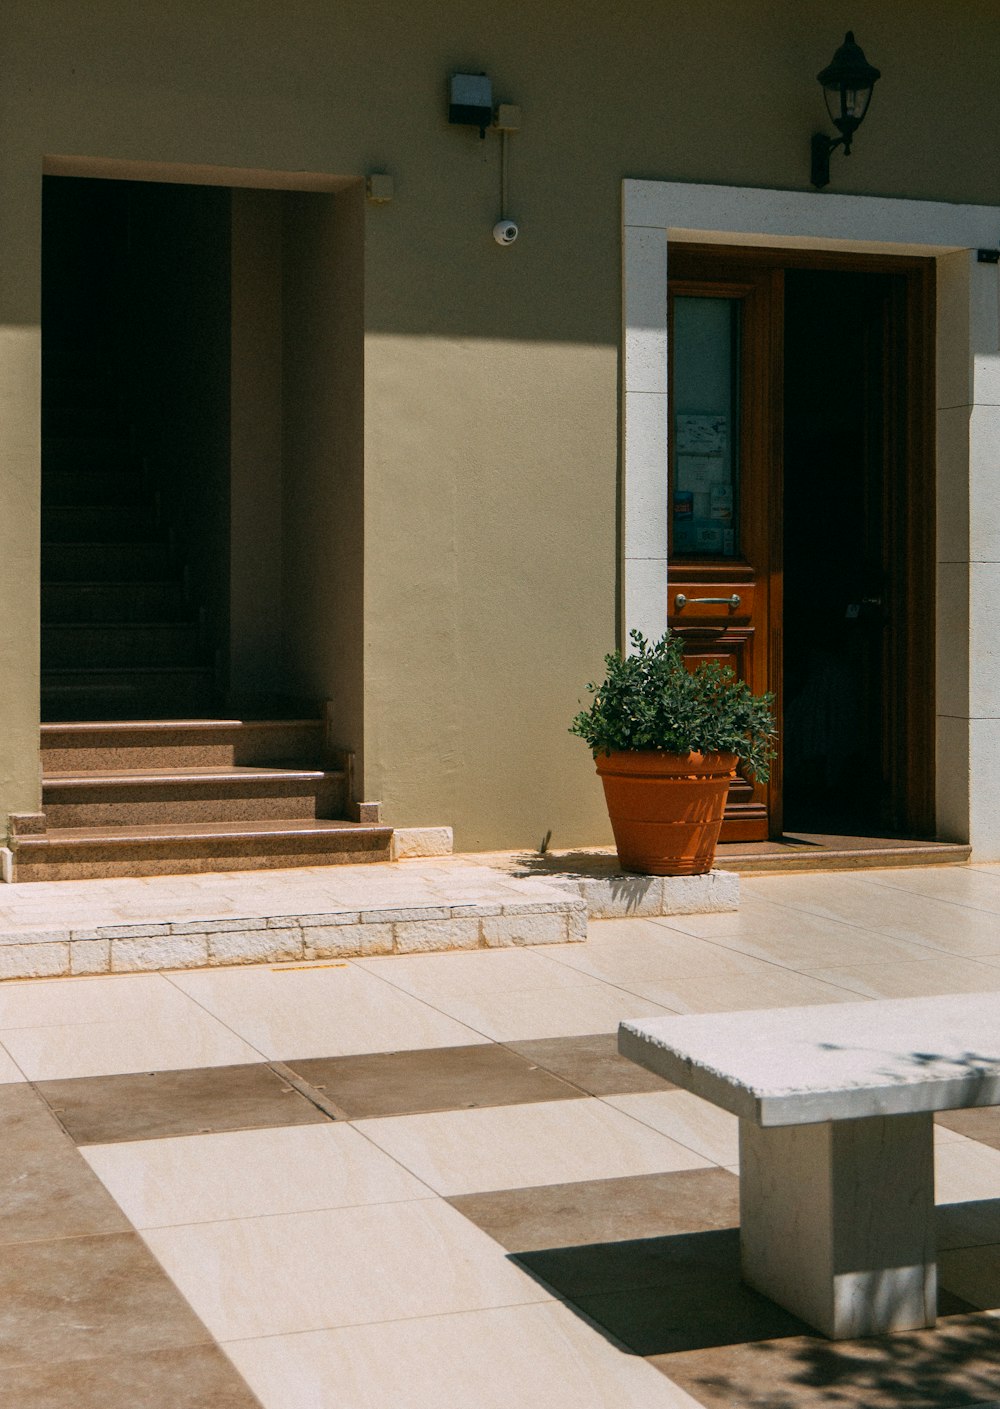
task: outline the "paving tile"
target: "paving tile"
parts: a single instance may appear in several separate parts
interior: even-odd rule
[[[952,1249],[1000,1244],[1000,1197],[952,1203],[938,1202],[936,1209],[937,1245],[939,1249]]]
[[[996,1402],[1000,1322],[987,1316],[961,1316],[940,1320],[936,1328],[859,1341],[833,1342],[817,1336],[794,1336],[751,1344],[736,1343],[685,1353],[663,1354],[650,1362],[709,1409],[865,1409],[971,1409],[985,1400]]]
[[[638,978],[631,981],[632,990],[643,998],[655,1002],[669,1012],[686,1013],[718,1012],[808,1005],[822,1003],[857,1001],[857,994],[774,964],[762,964],[754,974],[732,973],[708,974],[701,977],[672,977],[666,982]]]
[[[698,1403],[637,1357],[625,1355],[565,1307],[552,1304],[495,1309],[281,1337],[229,1343],[226,1349],[257,1393],[265,1409],[316,1409],[337,1406],[347,1409],[677,1409],[698,1409]]]
[[[550,1294],[501,1254],[494,1242],[441,1200],[431,1199],[398,1203],[146,1230],[144,1239],[213,1335],[220,1341],[519,1304],[548,1300]]]
[[[27,1078],[16,1064],[6,1049],[0,1046],[0,1085],[26,1082]]]
[[[151,1013],[142,1019],[99,1021],[58,1026],[24,1027],[5,1031],[2,1039],[29,1080],[40,1081],[175,1069],[243,1064],[261,1060],[261,1054],[211,1016],[193,1006],[173,1013]]]
[[[396,1117],[359,1122],[357,1128],[436,1191],[447,1196],[473,1192],[666,1172],[679,1169],[704,1167],[707,1160],[594,1098],[579,1100]]]
[[[295,967],[244,968],[171,974],[171,981],[267,1057],[281,1060],[422,1048],[468,1045],[487,1039],[444,1013],[378,979],[356,963],[313,968]]]
[[[577,973],[564,964],[555,967],[543,956],[528,949],[515,948],[415,955],[375,957],[355,961],[358,967],[416,996],[432,1001],[473,994],[489,994],[501,988],[507,991],[537,989],[541,987],[560,988],[589,984],[589,975]]]
[[[866,927],[779,903],[772,903],[757,899],[755,891],[749,891],[738,912],[671,917],[670,925],[685,933],[707,939],[728,949],[793,969],[815,967],[818,954],[831,966],[866,964],[876,957],[886,960],[929,958],[927,946],[873,932],[874,926]],[[899,900],[893,900],[895,908],[900,910]],[[775,880],[797,879],[782,877]]]
[[[1000,1151],[957,1134],[955,1139],[935,1145],[935,1182],[936,1198],[939,1203],[953,1203],[1000,1198]]]
[[[797,1318],[743,1284],[740,1276],[738,1228],[692,1232],[659,1238],[522,1252],[516,1260],[636,1354],[645,1356],[801,1333],[807,1328]]]
[[[977,1309],[993,1311],[1000,1310],[1000,1243],[952,1249],[942,1249],[939,1254],[938,1274],[941,1285]]]
[[[296,1061],[289,1063],[291,1069],[331,1099],[350,1118],[356,1118],[579,1098],[583,1093],[506,1048],[490,1043],[468,1046]]]
[[[710,1167],[669,1173],[600,1180],[455,1196],[449,1203],[511,1252],[611,1243],[739,1226],[739,1180],[730,1172]]]
[[[224,1220],[431,1197],[431,1192],[347,1123],[328,1123],[280,1129],[264,1129],[85,1147],[81,1154],[136,1227],[143,1228]]]
[[[995,1149],[1000,1149],[1000,1107],[980,1107],[971,1109],[939,1112],[935,1117],[936,1123]]]
[[[250,1064],[40,1082],[36,1086],[74,1140],[80,1144],[101,1144],[199,1133],[325,1122],[328,1118],[262,1062]]]
[[[875,885],[921,897],[927,896],[1000,914],[1000,868],[981,863],[977,865],[955,866],[893,868],[871,872],[865,878]]]
[[[632,1092],[671,1089],[671,1083],[618,1054],[616,1033],[601,1033],[568,1037],[534,1039],[506,1044],[515,1052],[529,1061],[589,1094],[599,1096]]]
[[[433,1000],[442,1011],[488,1038],[505,1044],[528,1039],[615,1033],[621,1020],[631,1017],[669,1015],[672,1009],[581,975],[583,982],[566,987],[511,990],[499,987],[489,992],[458,994]]]
[[[10,983],[0,986],[0,1030],[148,1019],[153,1016],[176,1015],[189,1010],[194,1006],[163,976],[151,974],[50,979]]]
[[[804,915],[843,922],[883,936],[886,942],[908,944],[961,955],[1000,954],[1000,936],[993,913],[941,898],[925,890],[917,903],[907,902],[894,887],[879,884],[867,876],[828,875],[758,877],[747,885],[746,894],[755,904],[770,901]],[[832,963],[865,963],[865,958],[839,960],[831,958]],[[900,953],[890,953],[886,957],[905,957]]]
[[[739,1122],[735,1116],[685,1090],[674,1090],[606,1097],[607,1103],[721,1166],[730,1166],[739,1163]]]
[[[903,998],[967,992],[991,992],[1000,988],[1000,970],[984,962],[950,956],[867,964],[850,967],[826,967],[802,970],[814,978],[869,998]]]
[[[127,1355],[113,1354],[101,1357],[13,1367],[6,1371],[0,1391],[0,1409],[169,1409],[259,1409],[261,1404],[222,1350],[213,1344]]]
[[[0,1385],[10,1366],[25,1364],[43,1365],[56,1361],[116,1354],[126,1356],[149,1350],[207,1343],[209,1335],[135,1232],[95,1236],[69,1237],[7,1245],[0,1260]]]
[[[683,926],[687,917],[644,919],[590,920],[586,943],[551,946],[545,952],[545,958],[602,980],[628,987],[630,979],[645,978],[663,981],[677,976],[696,977],[709,973],[736,973],[754,970],[760,962],[715,943],[681,932],[675,925]]]
[[[0,1245],[43,1239],[129,1231],[128,1221],[83,1161],[42,1100],[28,1085],[0,1086],[0,1216]]]

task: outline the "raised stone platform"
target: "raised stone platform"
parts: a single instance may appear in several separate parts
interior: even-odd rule
[[[0,891],[0,979],[174,969],[222,965],[334,959],[367,955],[571,942],[586,939],[588,918],[737,908],[738,879],[714,875],[677,881],[567,871],[535,874],[520,858],[466,855],[386,863],[179,876],[42,882],[7,886]]]

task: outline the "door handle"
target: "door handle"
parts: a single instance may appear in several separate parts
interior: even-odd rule
[[[684,593],[678,593],[675,598],[675,609],[680,612],[688,604],[703,604],[724,605],[733,610],[738,609],[741,603],[741,595],[735,593],[727,598],[714,598],[710,597],[689,599]]]

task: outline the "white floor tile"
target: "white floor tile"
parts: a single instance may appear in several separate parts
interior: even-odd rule
[[[708,974],[736,974],[756,971],[762,962],[708,941],[677,932],[656,920],[631,920],[590,921],[587,942],[547,947],[543,958],[609,983],[628,986],[629,980],[644,978],[663,981],[676,977],[696,977]]]
[[[315,968],[249,968],[190,971],[171,975],[171,981],[270,1058],[288,1059],[464,1045],[484,1040],[479,1034],[432,1007],[369,974],[356,964]]]
[[[0,984],[0,1031],[13,1028],[92,1023],[107,1021],[141,1020],[151,1015],[196,1010],[194,1005],[160,974],[143,974],[30,980]]]
[[[727,1167],[739,1162],[739,1123],[737,1117],[685,1090],[669,1090],[657,1092],[633,1093],[603,1098],[606,1103],[649,1126],[714,1163]]]
[[[927,946],[906,942],[875,931],[875,926],[850,925],[839,920],[783,904],[771,903],[748,896],[738,912],[677,917],[671,917],[671,923],[690,934],[710,940],[721,946],[793,969],[817,967],[817,954],[824,963],[837,966],[863,964],[874,960],[919,959],[928,957]]]
[[[662,982],[641,978],[630,980],[631,990],[675,1013],[719,1012],[786,1007],[857,1000],[857,994],[809,976],[774,965],[763,965],[753,973],[722,973],[690,978],[678,977]]]
[[[957,866],[894,868],[867,873],[866,878],[874,884],[922,898],[926,896],[1000,914],[1000,866],[991,867],[983,864],[975,867]]]
[[[550,1294],[506,1257],[496,1243],[443,1201],[434,1199],[146,1230],[143,1238],[217,1340],[237,1339],[551,1300]]]
[[[80,1151],[136,1227],[143,1228],[232,1219],[433,1197],[430,1190],[346,1123],[197,1135],[86,1147]]]
[[[553,965],[543,956],[550,946],[543,946],[543,954],[524,948],[517,948],[377,957],[352,961],[356,966],[396,987],[436,1005],[444,998],[495,992],[499,988],[507,991],[580,986],[588,986],[589,977],[563,965]],[[584,949],[586,944],[560,947]]]
[[[0,1046],[0,1084],[11,1084],[25,1081],[27,1078],[4,1048]]]
[[[582,1100],[506,1106],[359,1121],[355,1127],[439,1193],[447,1195],[665,1172],[707,1166],[709,1160],[599,1100]]]
[[[699,1403],[637,1356],[620,1351],[567,1308],[556,1304],[482,1311],[225,1344],[225,1349],[266,1409],[452,1409],[700,1409]]]
[[[935,1199],[938,1204],[1000,1198],[1000,1151],[958,1134],[958,1138],[935,1144]]]
[[[1000,971],[989,963],[951,956],[846,967],[812,969],[807,972],[814,978],[871,998],[899,998],[1000,990]]]
[[[754,904],[770,902],[817,918],[844,922],[903,943],[961,955],[1000,954],[1000,932],[995,913],[937,898],[933,891],[923,890],[918,895],[879,882],[866,876],[828,874],[756,878],[747,886],[747,898]],[[855,964],[865,960],[830,956],[835,964]],[[910,958],[926,957],[916,951]],[[889,952],[884,957],[905,957]]]
[[[586,981],[563,986],[507,990],[498,986],[493,991],[451,995],[437,999],[437,1006],[454,1018],[490,1038],[500,1042],[549,1037],[574,1036],[616,1032],[620,1022],[626,1018],[667,1015],[672,1011],[662,1004],[580,975]]]
[[[152,1014],[144,1020],[108,1021],[71,1025],[16,1028],[0,1033],[5,1046],[29,1080],[45,1080],[240,1064],[261,1061],[261,1054],[208,1015],[197,1011],[172,1014]]]

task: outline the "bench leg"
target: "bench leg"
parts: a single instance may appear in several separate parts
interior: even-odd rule
[[[834,1340],[933,1326],[936,1318],[936,1247],[935,1243],[932,1115],[923,1113],[764,1129],[746,1120],[740,1121],[741,1256],[744,1281]]]

